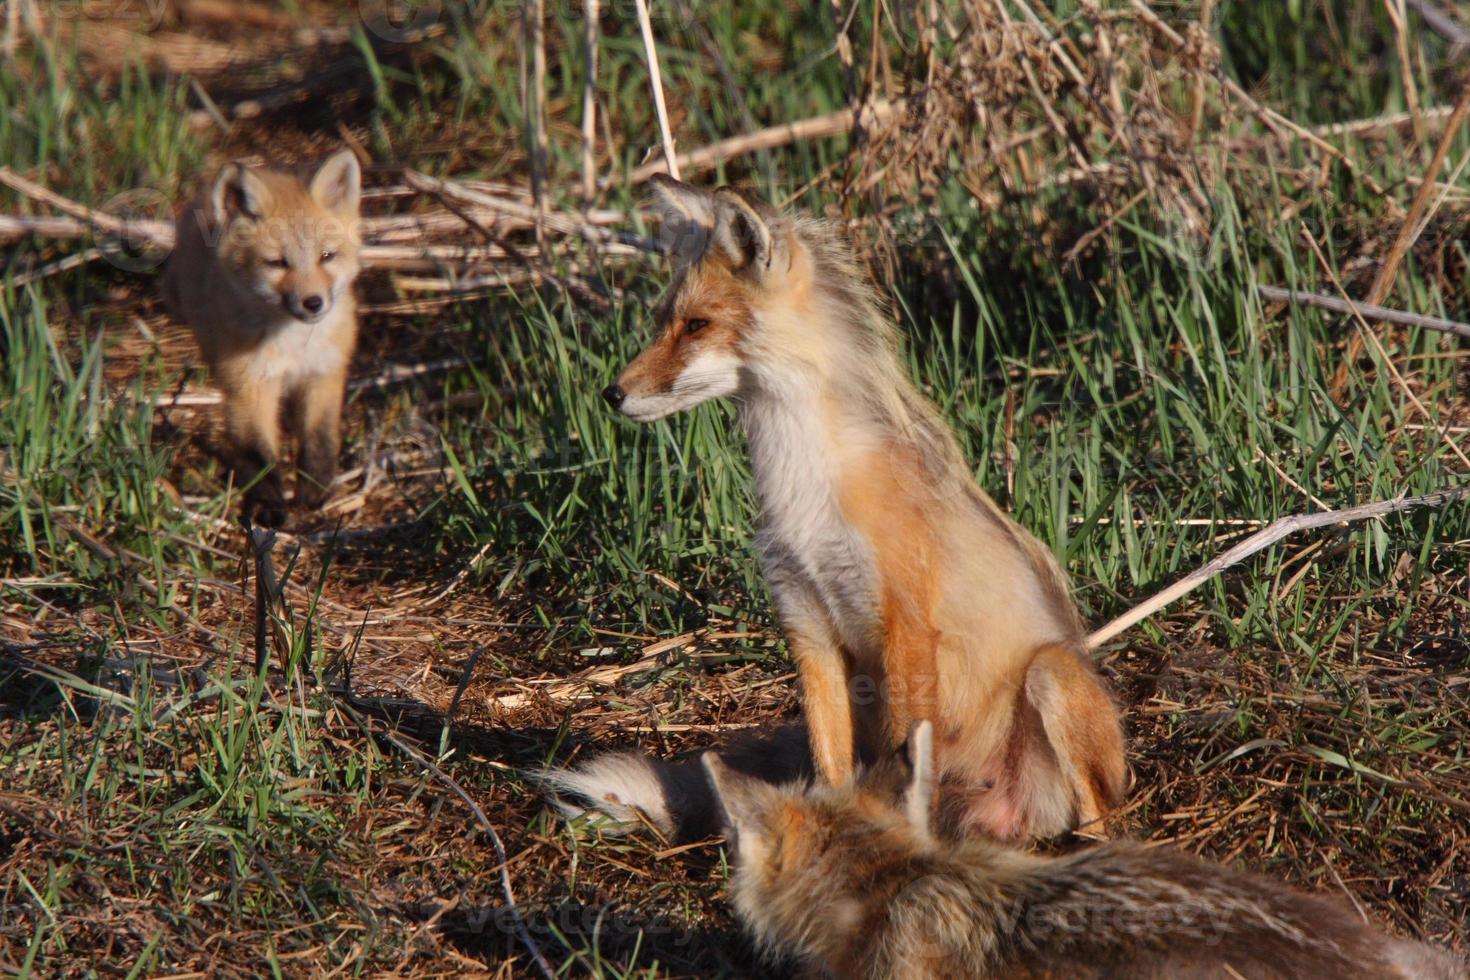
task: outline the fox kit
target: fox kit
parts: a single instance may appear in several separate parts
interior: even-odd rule
[[[823,222],[780,215],[725,187],[710,193],[667,178],[655,185],[677,270],[673,286],[655,314],[660,334],[603,393],[610,405],[643,423],[724,395],[740,401],[762,516],[757,546],[799,674],[813,760],[820,776],[839,787],[852,779],[858,763],[885,755],[919,719],[934,722],[949,824],[1005,837],[1048,836],[1097,820],[1120,798],[1127,775],[1117,709],[1083,652],[1083,634],[1066,578],[1047,549],[1011,519],[976,485],[951,433],[904,374],[890,317],[841,238]]]
[[[794,956],[814,973],[846,978],[1145,978],[1334,977],[1465,978],[1464,967],[1433,947],[1384,935],[1335,902],[1291,891],[1276,882],[1216,866],[1170,850],[1117,841],[1061,857],[1039,857],[975,838],[958,844],[937,843],[930,829],[931,797],[935,790],[930,725],[923,721],[910,737],[907,787],[894,795],[892,780],[852,787],[777,786],[734,772],[711,752],[705,761],[725,817],[728,847],[733,851],[732,897],[738,916],[766,952]]]
[[[352,284],[358,272],[360,169],[354,154],[344,149],[330,158],[306,181],[284,173],[231,163],[219,174],[208,193],[185,208],[177,224],[177,242],[164,278],[164,301],[190,328],[223,396],[227,436],[237,480],[250,484],[249,503],[259,520],[274,524],[284,522],[285,496],[280,470],[280,410],[287,407],[290,428],[299,441],[295,502],[310,509],[323,503],[336,472],[340,443],[340,422],[347,370],[356,341],[357,323]]]

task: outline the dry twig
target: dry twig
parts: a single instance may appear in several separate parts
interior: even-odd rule
[[[1256,285],[1257,292],[1266,299],[1316,307],[1338,313],[1350,315],[1356,314],[1366,319],[1424,328],[1430,330],[1470,338],[1470,324],[1366,303],[1358,303],[1319,293],[1288,289],[1266,285]]]
[[[596,138],[596,122],[599,32],[599,0],[584,0],[584,56],[586,76],[584,82],[583,103],[581,124],[582,140],[582,188],[585,206],[589,208],[595,203],[597,188],[595,150]]]
[[[532,198],[537,212],[536,235],[539,244],[542,236],[542,218],[546,208],[546,188],[548,153],[546,107],[546,67],[544,33],[545,22],[544,0],[523,0],[522,9],[525,49],[530,58],[529,79],[523,75],[524,95],[523,103],[526,122]]]
[[[866,130],[881,126],[894,116],[897,106],[886,100],[877,100],[858,109],[846,108],[815,117],[765,128],[752,133],[716,142],[672,158],[672,170],[665,159],[642,164],[628,175],[630,184],[643,183],[655,174],[666,173],[676,176],[680,170],[703,170],[742,155],[785,146],[799,141],[829,137],[849,132],[858,121]]]
[[[1087,647],[1095,649],[1180,598],[1223,571],[1296,532],[1364,520],[1423,506],[1439,506],[1461,498],[1470,490],[1470,484],[1442,489],[1416,497],[1403,497],[1322,513],[1290,515],[1279,519],[1165,589],[1095,631],[1087,637]]]
[[[1401,262],[1422,229],[1422,221],[1429,209],[1429,202],[1437,187],[1436,180],[1459,130],[1470,111],[1470,72],[1462,77],[1460,95],[1420,186],[1402,223],[1398,234],[1383,262],[1366,299],[1370,305],[1381,304],[1391,291]],[[1341,400],[1345,391],[1351,367],[1362,352],[1363,339],[1355,335],[1334,377],[1331,390],[1334,399]]]
[[[247,522],[245,527],[253,558],[255,586],[255,617],[254,622],[255,668],[257,675],[266,669],[270,649],[270,628],[276,605],[281,599],[280,589],[273,566],[272,553],[276,539],[276,531],[253,526]]]
[[[637,16],[648,63],[649,80],[657,117],[667,171],[673,178],[679,179],[680,174],[667,112],[656,45],[649,14],[647,0],[635,0]]]
[[[515,217],[535,220],[535,209],[511,200],[494,196],[457,182],[432,177],[414,170],[404,170],[404,177],[407,184],[416,190],[492,210]],[[652,240],[598,226],[582,218],[551,212],[545,216],[545,227],[566,234],[576,235],[599,245],[627,245],[646,251],[660,251],[659,245]]]

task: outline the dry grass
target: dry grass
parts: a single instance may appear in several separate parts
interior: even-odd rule
[[[798,713],[795,681],[760,597],[734,596],[739,553],[696,557],[640,579],[680,628],[654,628],[661,613],[625,613],[624,586],[580,553],[537,571],[538,542],[464,531],[462,483],[506,510],[528,476],[488,464],[466,477],[464,436],[505,437],[486,420],[542,406],[511,319],[558,325],[590,346],[626,320],[599,321],[648,267],[600,263],[578,244],[556,263],[535,265],[544,285],[425,300],[381,269],[362,284],[369,311],[352,378],[366,383],[393,367],[455,362],[455,370],[361,386],[349,409],[353,461],[331,506],[283,533],[276,560],[290,570],[270,673],[251,695],[256,607],[246,540],[219,496],[216,420],[185,335],[159,311],[149,279],[96,267],[48,293],[49,326],[74,361],[99,329],[107,341],[102,394],[111,403],[158,400],[154,440],[174,447],[159,483],[171,522],[143,533],[99,504],[56,507],[51,542],[0,567],[0,756],[15,779],[0,803],[0,969],[19,970],[37,955],[46,973],[142,972],[231,976],[341,972],[520,976],[531,971],[498,892],[495,853],[463,803],[380,734],[392,729],[439,759],[505,838],[508,873],[537,943],[572,972],[622,975],[627,963],[668,976],[763,973],[723,906],[720,851],[647,839],[587,842],[551,821],[526,773],[614,745],[670,754]],[[1268,566],[1174,609],[1103,656],[1127,712],[1135,784],[1119,829],[1346,897],[1399,931],[1470,949],[1470,774],[1463,757],[1470,721],[1463,514],[1382,531],[1404,555],[1379,575],[1349,530],[1280,547]],[[1129,303],[1123,248],[1168,233],[1204,252],[1232,191],[1268,178],[1281,202],[1241,236],[1293,238],[1304,219],[1333,246],[1334,273],[1355,296],[1402,225],[1402,207],[1320,209],[1319,202],[1382,192],[1370,138],[1398,148],[1410,120],[1374,131],[1346,153],[1221,86],[1210,35],[1129,7],[1091,8],[1060,24],[1040,5],[976,0],[951,17],[852,45],[863,90],[903,102],[892,127],[868,133],[863,151],[814,161],[793,150],[790,189],[850,214],[898,286],[945,266],[916,307],[968,304],[955,252],[898,248],[914,225],[979,210],[974,236],[1081,271]],[[63,25],[88,71],[121,75],[125,52],[194,78],[221,112],[191,114],[212,163],[262,150],[304,161],[345,140],[386,159],[525,186],[525,155],[515,127],[489,126],[440,104],[385,110],[398,80],[437,70],[433,43],[372,43],[373,59],[356,57],[341,9],[308,3],[293,15],[192,1],[151,32],[117,20]],[[1432,358],[1462,358],[1459,348],[1431,351],[1383,333],[1411,391],[1441,411],[1431,422],[1408,413],[1373,360],[1358,379],[1382,412],[1388,458],[1456,474],[1436,432],[1464,425],[1470,410]],[[1073,569],[1098,622],[1222,545],[1153,529],[1134,537],[1090,540]],[[1415,275],[1397,302],[1452,303],[1465,276],[1465,193],[1455,184],[1410,253]],[[1047,385],[1097,339],[1079,328],[1053,349],[1012,352],[980,381],[960,370],[953,387]],[[1149,493],[1175,494],[1167,465],[1108,461],[1096,470],[1133,494],[1115,513],[1153,517]],[[443,240],[474,239],[435,198],[380,195],[374,215],[428,219]],[[464,46],[513,63],[505,19],[474,21]],[[983,475],[1018,498],[1014,417]],[[578,146],[575,85],[549,103],[553,140]],[[1139,543],[1177,556],[1124,574],[1115,553]],[[670,100],[687,150],[706,94]],[[1311,508],[1308,498],[1262,467],[1258,477],[1287,510]],[[55,170],[31,175],[84,198],[93,179]],[[749,65],[772,70],[770,38],[743,36]],[[1070,410],[1061,396],[1031,414],[1035,434]],[[636,100],[605,107],[614,127],[637,120]],[[369,174],[377,190],[402,187],[399,168]],[[1193,357],[1183,327],[1159,356]],[[23,255],[32,267],[65,251],[42,243]],[[1292,341],[1282,332],[1258,356],[1287,358]],[[634,156],[630,140],[602,148],[604,163]],[[1006,411],[1029,425],[1024,397],[1005,395]],[[1330,472],[1311,490],[1352,495]],[[544,569],[593,567],[573,582]],[[523,223],[504,232],[522,246],[533,239]],[[947,412],[964,409],[935,375]],[[555,288],[585,271],[588,290]]]

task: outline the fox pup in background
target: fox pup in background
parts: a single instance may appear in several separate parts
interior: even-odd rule
[[[1380,932],[1337,903],[1292,891],[1277,882],[1213,865],[1168,849],[1116,841],[1062,857],[1040,857],[975,838],[958,844],[937,844],[930,823],[935,780],[931,726],[921,721],[909,739],[907,774],[873,770],[860,786],[775,786],[732,770],[712,752],[704,760],[725,817],[728,847],[733,851],[732,898],[739,917],[766,952],[794,956],[810,969],[843,978],[1167,978],[1466,978],[1465,968],[1437,949]]]
[[[240,483],[252,483],[246,505],[262,523],[279,524],[285,521],[286,496],[280,470],[281,410],[287,407],[290,428],[298,441],[296,504],[313,509],[324,501],[337,470],[346,375],[359,330],[351,286],[358,272],[360,167],[352,152],[344,149],[327,160],[308,181],[280,172],[233,163],[223,168],[207,194],[187,206],[177,222],[177,241],[162,283],[165,301],[177,317],[188,324],[224,398],[225,423],[232,467]]]
[[[918,720],[934,723],[947,826],[1010,838],[1053,835],[1098,819],[1121,798],[1127,771],[1117,709],[1083,651],[1083,634],[1065,576],[1048,550],[977,488],[952,434],[904,373],[892,319],[838,233],[821,221],[780,215],[726,187],[710,193],[665,177],[655,184],[677,276],[656,312],[659,335],[604,392],[605,400],[628,417],[645,423],[720,396],[739,400],[762,514],[757,546],[800,677],[811,755],[820,776],[838,787],[852,780],[858,764],[886,756]],[[593,801],[630,796],[627,776],[649,785],[649,764],[618,758],[551,779],[555,786]]]

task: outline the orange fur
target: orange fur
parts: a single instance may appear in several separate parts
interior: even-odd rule
[[[794,959],[807,975],[862,980],[936,980],[954,978],[1148,978],[1152,980],[1363,976],[1423,980],[1466,980],[1465,965],[1437,948],[1385,934],[1336,900],[1297,892],[1278,882],[1208,863],[1170,849],[1118,841],[1058,856],[1033,855],[983,839],[954,842],[935,836],[929,827],[934,777],[932,727],[924,723],[912,731],[904,758],[881,759],[856,786],[771,785],[728,767],[714,752],[703,763],[721,813],[731,856],[730,893],[739,918],[763,950]]]
[[[711,263],[688,270],[679,288],[671,292],[670,301],[655,312],[661,329],[652,343],[620,373],[619,383],[628,394],[668,390],[687,367],[692,356],[701,351],[734,351],[751,317],[749,286],[740,282],[728,268],[721,264]],[[685,326],[693,317],[708,320],[709,324],[691,335]]]
[[[934,530],[926,515],[923,502],[905,478],[916,471],[915,462],[901,446],[887,446],[869,454],[845,472],[839,501],[844,513],[870,544],[874,553],[883,624],[882,662],[859,667],[874,671],[886,712],[865,722],[878,738],[863,745],[867,758],[875,758],[898,747],[914,723],[923,720],[938,722],[938,650],[940,631],[935,610],[941,587]],[[846,781],[852,773],[829,774],[837,781]]]
[[[851,782],[858,767],[892,750],[915,721],[934,722],[951,826],[1009,836],[1047,836],[1097,819],[1119,800],[1126,778],[1118,712],[1084,653],[1082,631],[1065,576],[1048,551],[977,488],[951,434],[905,375],[890,319],[840,239],[820,221],[785,218],[725,188],[710,194],[665,179],[658,187],[679,268],[668,297],[657,309],[658,335],[604,393],[612,404],[639,421],[650,421],[718,396],[740,400],[763,517],[758,546],[802,684],[813,761],[824,779],[839,785]]]
[[[188,324],[222,394],[232,468],[240,482],[249,484],[249,508],[263,523],[283,523],[286,498],[280,473],[282,408],[289,402],[291,431],[299,442],[297,503],[313,508],[324,501],[337,468],[340,445],[340,419],[349,362],[356,343],[358,325],[351,285],[357,274],[360,175],[356,159],[345,150],[326,161],[309,182],[290,174],[232,164],[223,169],[208,192],[185,207],[177,222],[178,240],[163,280],[164,298],[175,315]]]

